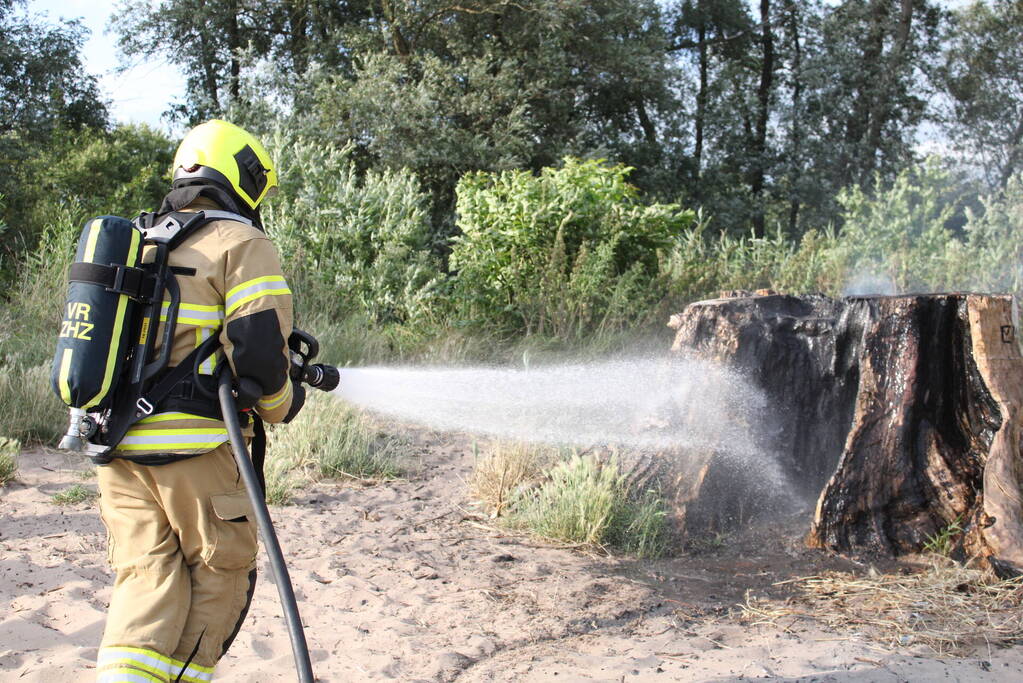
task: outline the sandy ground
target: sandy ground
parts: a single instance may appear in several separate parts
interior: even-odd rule
[[[610,558],[548,545],[488,528],[466,502],[464,481],[472,467],[471,441],[465,436],[413,432],[417,473],[406,480],[371,487],[319,484],[302,493],[293,506],[271,509],[289,561],[318,678],[331,681],[733,681],[755,679],[802,681],[1023,681],[1023,646],[983,648],[966,658],[939,658],[911,647],[892,652],[858,633],[827,631],[811,620],[779,626],[742,624],[739,606],[747,590],[758,596],[782,596],[778,581],[853,565],[801,547],[805,518],[753,530],[701,555],[655,561]],[[23,454],[18,480],[0,492],[0,680],[60,682],[90,680],[112,581],[105,554],[105,535],[93,502],[58,508],[49,498],[77,482],[95,488],[86,463],[47,453]],[[218,681],[294,681],[290,647],[268,566],[263,559],[253,608],[240,637],[218,668]]]

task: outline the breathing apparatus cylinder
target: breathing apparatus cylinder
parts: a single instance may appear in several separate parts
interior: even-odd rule
[[[106,407],[118,381],[127,352],[136,302],[124,292],[126,281],[133,281],[137,287],[141,279],[142,232],[126,219],[112,216],[102,216],[87,222],[80,237],[69,284],[64,316],[58,338],[50,382],[55,393],[72,411],[69,428],[60,445],[61,449],[82,450],[97,426],[88,413],[101,411]],[[94,281],[76,280],[75,272],[89,274],[92,280],[108,278],[107,286]]]

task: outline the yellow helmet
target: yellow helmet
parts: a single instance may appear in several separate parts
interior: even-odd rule
[[[265,149],[257,139],[242,128],[222,120],[214,119],[193,128],[181,142],[174,160],[173,186],[177,188],[211,181],[224,186],[244,201],[250,208],[255,209],[277,186],[277,176],[273,163]]]

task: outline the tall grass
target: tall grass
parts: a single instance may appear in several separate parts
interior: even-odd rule
[[[407,450],[401,440],[381,434],[364,414],[331,396],[310,390],[305,407],[291,424],[272,429],[268,435],[268,448],[265,474],[268,502],[281,505],[289,502],[295,489],[307,483],[322,479],[384,480],[400,477],[405,469],[404,457]]]
[[[0,434],[29,443],[54,443],[64,431],[66,420],[63,404],[54,396],[49,385],[50,364],[66,294],[66,274],[81,227],[75,223],[75,210],[66,207],[53,216],[37,248],[29,253],[18,265],[18,274],[9,291],[9,304],[0,308]]]

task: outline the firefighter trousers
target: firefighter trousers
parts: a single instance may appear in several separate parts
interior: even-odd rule
[[[97,679],[103,683],[211,680],[214,666],[233,641],[248,610],[254,588],[257,539],[254,515],[227,443],[208,453],[165,465],[147,466],[119,458],[99,468],[100,512],[108,533],[108,560],[117,573],[97,665]]]

